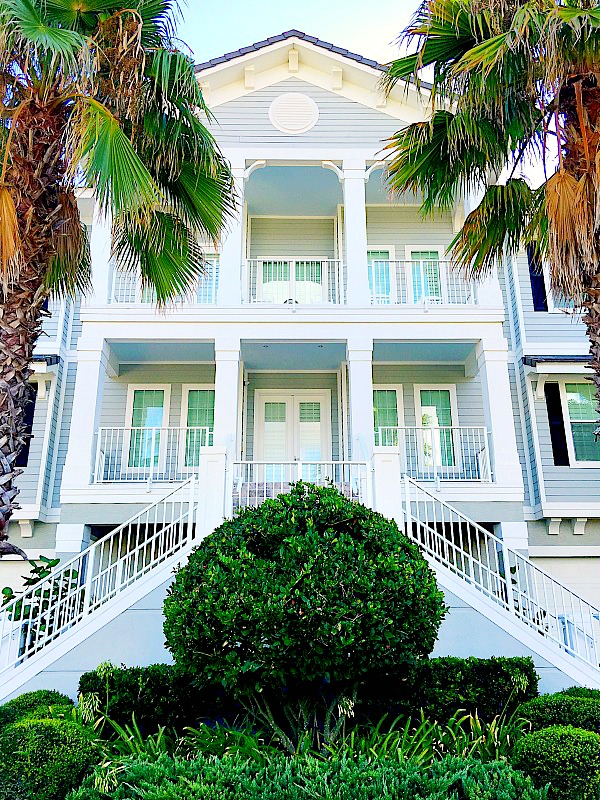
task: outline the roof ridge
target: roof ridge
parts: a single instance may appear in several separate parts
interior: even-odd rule
[[[258,51],[272,44],[294,38],[300,39],[359,63],[384,72],[386,67],[378,62],[345,49],[296,29],[291,29],[280,34],[272,36],[236,50],[195,65],[195,71],[198,72],[220,64],[228,62],[254,51]]]

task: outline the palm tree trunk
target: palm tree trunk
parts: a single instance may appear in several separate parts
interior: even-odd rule
[[[29,382],[34,347],[41,331],[42,307],[48,293],[45,282],[49,267],[56,253],[59,218],[61,209],[60,190],[64,175],[63,153],[64,149],[65,111],[54,111],[51,103],[52,97],[46,97],[44,103],[33,97],[14,123],[10,153],[10,165],[3,179],[15,202],[22,246],[22,261],[17,278],[0,283],[0,555],[17,554],[27,558],[21,549],[7,542],[9,520],[17,505],[18,488],[15,481],[22,471],[14,465],[27,437],[24,421],[24,411],[30,396]]]
[[[594,383],[595,387],[595,395],[597,408],[600,412],[600,271],[595,277],[594,284],[594,288],[588,288],[586,299],[584,302],[585,313],[583,317],[583,321],[586,326],[588,338],[590,342],[591,368],[594,371],[590,378]],[[600,436],[600,426],[595,431],[596,436]]]
[[[0,555],[15,554],[27,558],[23,551],[6,541],[8,537],[7,530],[8,520],[17,506],[16,499],[19,490],[14,481],[23,471],[15,466],[16,460],[26,440],[27,434],[24,418],[24,410],[30,399],[29,379],[32,373],[31,364],[35,344],[41,329],[41,308],[45,294],[41,289],[39,276],[32,275],[28,281],[23,274],[18,284],[3,295],[0,310]]]

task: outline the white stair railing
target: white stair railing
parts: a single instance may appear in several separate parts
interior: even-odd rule
[[[368,462],[350,461],[325,461],[321,462],[309,461],[268,462],[264,461],[238,461],[231,464],[231,497],[233,509],[259,506],[264,501],[289,492],[291,484],[299,480],[322,486],[331,483],[347,498],[367,505],[371,504],[372,497],[371,486],[371,474]]]
[[[193,543],[197,535],[195,520],[197,480],[192,476],[164,498],[152,504],[55,570],[48,577],[25,591],[0,609],[0,676],[19,665],[81,623],[141,578]]]
[[[596,668],[600,665],[600,610],[584,599],[502,540],[405,475],[403,504],[407,535],[419,544],[428,557],[461,578],[481,592],[523,623],[563,650]]]

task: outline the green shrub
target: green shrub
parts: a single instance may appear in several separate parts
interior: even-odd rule
[[[400,716],[418,716],[422,708],[429,719],[445,722],[462,709],[469,714],[476,714],[482,719],[490,721],[500,714],[511,715],[522,703],[538,695],[538,677],[531,657],[493,657],[488,659],[441,657],[422,661],[401,680],[382,673],[374,673],[361,692],[360,701],[356,711],[358,717],[375,720],[386,714],[390,720]]]
[[[143,732],[150,733],[161,727],[182,731],[184,727],[197,725],[204,720],[213,722],[222,721],[233,723],[242,711],[239,705],[220,685],[197,687],[190,678],[172,665],[158,664],[145,667],[117,667],[105,662],[95,670],[82,674],[79,684],[79,695],[97,694],[100,710],[121,726],[130,724],[134,715],[137,723]]]
[[[430,654],[446,609],[433,572],[415,545],[404,536],[392,520],[347,499],[333,487],[318,487],[299,482],[286,494],[240,513],[206,538],[177,573],[164,604],[166,642],[177,664],[202,684],[219,681],[245,701],[262,724],[271,724],[271,712],[265,710],[266,693],[283,693],[288,708],[293,707],[298,731],[312,725],[315,695],[323,698],[323,708],[350,707],[356,686],[374,670],[399,671]]]
[[[21,781],[26,792],[34,800],[63,800],[68,792],[79,785],[82,779],[96,761],[96,753],[93,734],[74,722],[57,719],[31,720],[24,719],[7,726],[0,731],[0,762],[5,780]]]
[[[580,697],[596,700],[600,702],[600,689],[593,689],[585,687],[577,687],[570,687],[557,693],[569,696]]]
[[[600,786],[600,735],[570,726],[553,726],[529,734],[518,741],[513,754],[512,763],[514,767],[530,775],[535,785],[541,787],[550,784],[549,797],[555,800],[591,800],[596,797],[596,792]]]
[[[122,771],[115,774],[117,788],[105,795],[94,789],[94,778],[87,779],[82,787],[71,795],[69,800],[128,800],[133,797],[143,797],[149,800],[192,800],[200,797],[204,800],[299,800],[387,800],[482,800],[545,800],[546,791],[534,789],[530,780],[503,762],[486,764],[473,760],[450,758],[436,763],[426,770],[413,765],[382,760],[371,762],[363,758],[356,759],[322,760],[314,758],[274,759],[264,766],[233,757],[220,759],[199,759],[190,762],[164,757],[153,763],[139,761],[125,763]]]
[[[31,796],[26,791],[21,781],[0,775],[0,800],[31,800]]]
[[[531,723],[534,730],[538,730],[556,725],[567,725],[595,732],[600,732],[600,701],[586,697],[560,694],[544,695],[533,699],[522,705],[519,710],[520,714]]]
[[[22,694],[0,706],[0,728],[25,717],[34,716],[41,718],[51,716],[50,708],[59,707],[64,710],[66,706],[73,707],[73,701],[67,696],[55,690],[37,690]]]

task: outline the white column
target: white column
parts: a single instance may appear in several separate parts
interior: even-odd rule
[[[90,527],[82,523],[58,523],[56,531],[56,545],[55,543],[56,556],[64,562],[87,547],[90,542]]]
[[[106,217],[100,213],[97,204],[94,213],[90,241],[92,280],[92,291],[86,304],[93,306],[102,306],[108,304],[112,286],[112,268],[110,256],[111,249],[112,226],[110,217]]]
[[[493,469],[496,482],[504,486],[522,490],[523,486],[521,467],[517,448],[509,378],[507,347],[505,339],[487,346],[484,342],[479,344],[477,350],[477,362],[481,379],[486,425],[489,432]]]
[[[344,159],[343,167],[344,233],[347,280],[347,295],[346,299],[349,306],[362,307],[370,306],[370,294],[367,269],[367,247],[365,159]]]
[[[91,481],[97,429],[100,421],[104,384],[108,372],[113,372],[108,357],[108,346],[104,343],[79,341],[78,352],[77,371],[73,402],[73,408],[68,448],[62,478],[62,490],[88,487]]]
[[[370,460],[373,454],[374,444],[373,382],[372,373],[373,339],[347,340],[347,360],[349,377],[350,422],[352,447],[351,452],[353,460]]]
[[[495,266],[492,273],[484,279],[480,281],[476,284],[477,301],[478,305],[484,306],[488,308],[495,308],[504,309],[502,293],[498,277],[497,269]]]
[[[215,401],[213,446],[225,447],[232,455],[236,453],[239,402],[240,339],[235,337],[216,338],[215,345]]]
[[[240,305],[242,296],[242,263],[245,258],[244,248],[245,240],[244,230],[245,220],[244,194],[245,180],[245,159],[240,159],[236,162],[232,162],[232,170],[238,205],[236,216],[228,222],[228,226],[221,242],[217,301],[218,305],[227,307]]]

